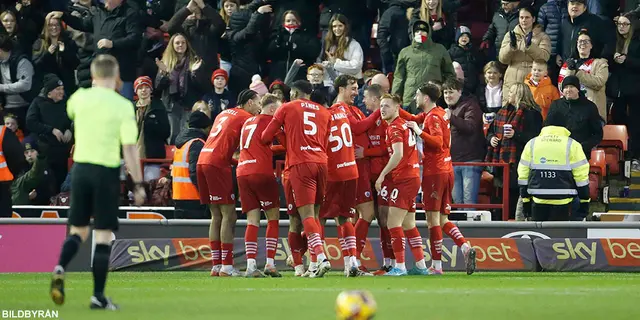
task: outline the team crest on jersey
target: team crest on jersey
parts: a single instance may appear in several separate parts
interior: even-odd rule
[[[293,210],[293,205],[292,204],[288,204],[288,210]]]
[[[438,193],[435,191],[434,190],[431,194],[431,198],[436,199],[438,199]]]
[[[439,122],[435,122],[435,126],[438,130],[440,127],[440,126]]]
[[[231,194],[231,199],[234,200],[235,200],[235,194]]]
[[[380,119],[379,118],[376,122],[376,126],[380,126],[381,124],[382,123]]]
[[[365,191],[365,197],[367,197],[367,198],[371,196],[371,192],[367,191]]]

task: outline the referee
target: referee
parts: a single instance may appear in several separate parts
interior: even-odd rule
[[[132,103],[117,93],[116,89],[121,83],[118,61],[112,55],[99,55],[91,63],[92,88],[78,90],[68,99],[67,110],[69,118],[74,121],[76,142],[73,158],[75,163],[71,179],[71,200],[68,221],[70,225],[69,235],[63,244],[58,263],[53,272],[50,291],[51,299],[58,305],[64,304],[64,273],[67,266],[76,254],[82,242],[86,240],[89,234],[90,217],[94,217],[95,240],[95,250],[92,264],[94,283],[94,292],[91,298],[90,309],[118,310],[118,306],[105,297],[104,292],[109,264],[111,232],[118,230],[118,205],[120,189],[119,169],[120,165],[121,145],[126,167],[136,185],[134,193],[136,206],[142,204],[146,195],[141,185],[142,177],[139,156],[136,149],[136,143],[138,132]]]

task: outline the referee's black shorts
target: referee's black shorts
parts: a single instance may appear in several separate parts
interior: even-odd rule
[[[118,229],[118,217],[120,189],[120,172],[119,168],[110,168],[98,165],[83,163],[76,163],[71,174],[71,197],[69,219],[68,221],[70,225],[79,227],[88,226],[90,223],[90,218],[94,217],[94,229],[101,230],[110,230],[114,231]]]

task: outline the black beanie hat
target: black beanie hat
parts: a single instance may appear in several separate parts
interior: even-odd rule
[[[213,124],[213,121],[204,113],[200,111],[196,111],[192,112],[189,118],[189,128],[203,129],[207,128]]]
[[[572,75],[564,78],[561,85],[562,87],[562,91],[567,85],[571,85],[578,89],[582,88],[581,87],[579,78],[576,76]]]
[[[47,94],[56,88],[60,86],[63,86],[63,83],[57,75],[51,73],[44,75],[43,82],[43,87],[42,91],[45,95]]]

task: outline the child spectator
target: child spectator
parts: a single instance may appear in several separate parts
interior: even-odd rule
[[[24,142],[23,141],[25,137],[23,131],[19,128],[18,124],[18,120],[16,116],[12,114],[7,114],[4,118],[4,125],[10,130],[14,133],[20,142]]]
[[[481,59],[477,51],[472,47],[471,40],[471,30],[465,26],[460,26],[456,31],[456,44],[451,46],[449,51],[452,61],[458,62],[461,66],[465,76],[464,83],[464,92],[473,93],[476,91],[478,84],[479,71],[481,64]]]
[[[265,94],[269,92],[269,90],[266,86],[262,80],[261,76],[259,74],[255,74],[251,79],[252,81],[249,87],[249,89],[250,89],[256,92],[261,97],[265,95]]]
[[[213,119],[220,113],[226,109],[235,107],[235,98],[226,87],[228,80],[228,73],[222,69],[217,69],[212,75],[211,80],[214,88],[214,92],[205,94],[202,99],[204,100],[210,109],[211,114],[207,114]]]
[[[484,81],[485,85],[479,87],[476,95],[478,98],[481,107],[484,113],[496,113],[502,106],[502,100],[503,96],[502,87],[502,81],[503,73],[500,67],[496,61],[490,61],[483,67]]]
[[[270,93],[276,96],[283,103],[288,101],[289,99],[289,92],[290,90],[283,82],[279,80],[275,80],[269,87],[269,93]]]
[[[539,59],[533,62],[530,74],[527,75],[524,82],[529,86],[535,101],[541,109],[543,120],[546,118],[551,102],[560,98],[559,90],[553,84],[548,74],[548,65],[546,61]]]

